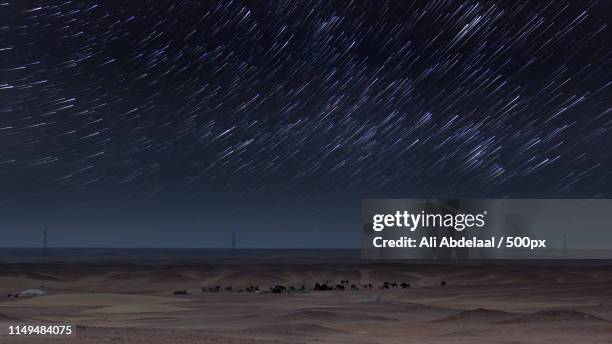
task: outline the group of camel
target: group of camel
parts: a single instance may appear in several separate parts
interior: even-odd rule
[[[306,287],[303,285],[299,288],[293,286],[275,285],[270,287],[268,291],[260,290],[259,286],[251,285],[243,289],[237,289],[236,292],[273,293],[298,293],[307,291]],[[347,290],[356,291],[360,289],[356,284],[350,284],[349,280],[341,280],[338,284],[334,285],[328,282],[315,284],[312,290],[317,291],[342,291]],[[399,283],[386,281],[377,289],[390,289],[399,288],[406,289],[411,288],[410,283],[404,282]],[[233,292],[234,288],[231,286],[227,286],[223,289],[222,286],[216,286],[212,287],[202,287],[201,292],[219,292],[223,290],[227,292]],[[173,295],[190,295],[186,290],[176,290]],[[362,284],[361,289],[368,289],[374,289],[374,285],[371,283],[366,284]],[[439,286],[445,286],[447,282],[441,281]]]
[[[320,283],[315,283],[313,290],[321,291],[334,290],[348,290],[350,285],[350,290],[359,290],[360,288],[354,284],[350,284],[349,280],[341,280],[340,283],[333,286],[328,285],[328,283],[318,284]],[[393,282],[389,282],[385,281],[378,289],[389,289],[402,287],[400,288],[404,289],[411,288],[410,283],[404,282],[399,283]],[[374,289],[373,283],[371,283],[361,285],[361,289]],[[441,285],[445,285],[445,282],[443,281]]]

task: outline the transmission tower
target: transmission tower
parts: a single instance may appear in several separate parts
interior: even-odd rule
[[[47,231],[46,228],[43,232],[43,236],[42,251],[42,252],[45,257],[48,253],[48,242]]]

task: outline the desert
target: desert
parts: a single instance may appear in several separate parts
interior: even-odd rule
[[[505,264],[457,265],[410,264],[405,262],[372,262],[328,257],[330,261],[295,259],[293,263],[271,254],[269,259],[218,259],[213,261],[121,262],[49,262],[5,263],[0,266],[0,320],[3,343],[55,342],[60,343],[398,343],[469,343],[480,342],[503,343],[574,343],[578,342],[609,343],[612,339],[612,268],[606,264],[542,265],[509,265]],[[74,336],[9,336],[8,325],[43,324],[73,325],[76,329]],[[8,297],[25,288],[43,288],[47,295],[28,297]],[[328,290],[315,290],[315,284],[332,286]]]

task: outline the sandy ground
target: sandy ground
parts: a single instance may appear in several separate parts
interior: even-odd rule
[[[163,266],[120,264],[10,264],[0,265],[0,343],[33,343],[49,341],[59,343],[417,343],[612,343],[612,267],[539,267],[495,266],[474,267],[380,264],[281,264],[212,266],[197,264]],[[263,290],[274,284],[312,288],[315,282],[336,284],[342,279],[359,286],[359,291],[320,291],[301,294],[277,294],[236,292],[249,285],[258,285]],[[70,324],[76,326],[76,334],[68,337],[32,336],[8,336],[8,326],[25,324]],[[372,283],[378,288],[384,281],[411,283],[411,289],[363,289],[361,284]],[[49,295],[31,298],[7,296],[25,288],[44,288]],[[234,292],[201,292],[201,286],[233,286]],[[174,296],[173,291],[186,288],[190,295]]]

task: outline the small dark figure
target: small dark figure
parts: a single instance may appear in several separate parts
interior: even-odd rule
[[[440,285],[442,286],[446,286],[446,282],[445,281],[441,281]]]
[[[411,287],[409,283],[407,283],[403,282],[402,284],[401,282],[401,287],[404,289],[409,288]]]
[[[282,293],[287,291],[287,287],[286,287],[282,285],[276,285],[271,289],[273,289],[272,292],[275,293]]]
[[[359,290],[355,285],[351,285],[351,290]]]
[[[177,290],[175,291],[174,291],[173,295],[188,295],[190,294],[186,291],[188,290]]]
[[[314,290],[323,291],[333,290],[334,289],[326,284],[322,284],[316,283],[315,286]]]
[[[232,286],[228,286],[224,289],[228,292],[232,292],[233,291],[233,287]]]
[[[343,290],[341,291],[345,290],[345,289],[344,285],[338,284],[337,284],[335,288],[335,290]]]
[[[398,284],[396,283],[392,283],[392,285],[390,285],[394,288],[397,288],[398,286]]]
[[[368,287],[369,289],[373,289],[373,287],[372,283],[368,283]]]

